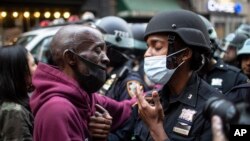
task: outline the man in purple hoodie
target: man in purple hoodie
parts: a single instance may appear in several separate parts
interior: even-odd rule
[[[101,33],[96,29],[90,27],[79,25],[68,25],[60,29],[53,38],[51,45],[51,52],[53,61],[58,65],[55,67],[40,63],[33,77],[33,81],[36,89],[30,100],[30,106],[35,117],[34,122],[34,141],[81,141],[94,140],[90,131],[92,131],[88,125],[90,121],[90,117],[92,117],[98,113],[97,111],[100,107],[96,109],[96,104],[100,105],[108,111],[112,117],[112,122],[111,131],[116,129],[126,121],[130,115],[131,109],[132,101],[117,102],[104,96],[101,96],[93,93],[100,89],[106,78],[106,66],[109,61],[106,55],[106,46]],[[109,123],[110,119],[106,118],[103,118],[104,122]],[[107,130],[107,127],[103,126],[103,133],[105,134]],[[101,134],[102,130],[100,128],[98,134]]]

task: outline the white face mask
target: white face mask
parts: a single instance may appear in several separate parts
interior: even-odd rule
[[[165,66],[167,66],[167,58],[177,54],[181,52],[187,49],[185,48],[183,49],[178,51],[167,56],[166,55],[156,56],[148,57],[144,58],[144,70],[149,79],[153,82],[157,84],[161,84],[163,85],[167,83],[170,79],[178,67],[179,68],[184,62],[184,61],[177,66],[177,67],[173,69],[169,69]]]

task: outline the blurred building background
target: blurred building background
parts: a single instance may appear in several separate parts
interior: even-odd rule
[[[235,31],[235,30],[240,24],[245,23],[249,23],[250,19],[250,15],[248,11],[250,7],[249,8],[250,4],[249,5],[250,0],[191,0],[192,10],[208,18],[215,27],[216,30],[219,38],[223,38],[226,35],[230,33]]]
[[[121,17],[130,22],[147,22],[156,13],[162,11],[169,11],[177,9],[185,9],[194,11],[208,18],[214,25],[218,33],[219,38],[223,38],[227,34],[234,31],[241,23],[248,23],[250,20],[250,15],[247,11],[250,7],[250,0],[0,0],[0,31],[1,35],[0,42],[6,44],[13,41],[17,36],[24,32],[43,26],[47,26],[52,24],[61,23],[65,21],[74,22],[87,17],[83,15],[87,12],[91,12],[95,18],[99,18],[110,15],[116,15]]]

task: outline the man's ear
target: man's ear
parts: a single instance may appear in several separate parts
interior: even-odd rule
[[[192,49],[191,49],[187,47],[187,48],[182,55],[183,55],[182,60],[182,61],[186,61],[191,59],[192,57],[192,51],[193,53]]]
[[[70,65],[71,65],[71,66],[76,64],[76,58],[74,54],[72,53],[71,53],[68,49],[64,51],[63,55],[64,61]]]

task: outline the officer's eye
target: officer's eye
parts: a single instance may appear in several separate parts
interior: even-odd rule
[[[160,50],[163,46],[163,43],[161,41],[157,41],[157,43],[156,41],[154,46],[156,50]]]

